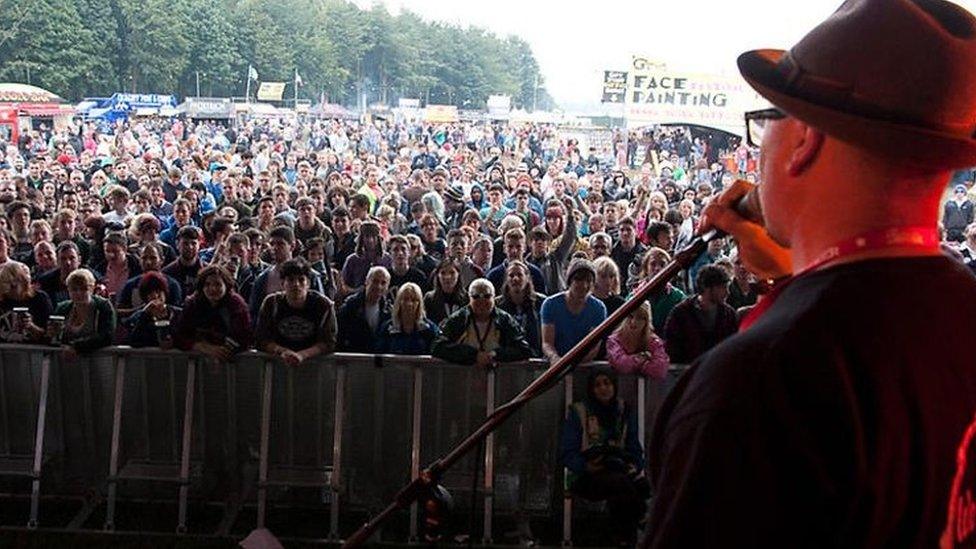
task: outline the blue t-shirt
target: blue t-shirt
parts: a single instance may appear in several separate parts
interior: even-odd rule
[[[579,315],[573,315],[568,309],[566,303],[566,293],[564,292],[549,297],[543,302],[541,310],[541,324],[546,325],[555,325],[555,348],[560,355],[564,355],[593,330],[607,317],[606,306],[598,299],[591,295],[587,297],[586,303]]]

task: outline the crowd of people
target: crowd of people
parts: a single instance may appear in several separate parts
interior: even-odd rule
[[[58,344],[68,358],[113,345],[191,349],[222,361],[253,347],[294,365],[332,351],[421,355],[482,367],[536,357],[556,361],[621,305],[635,288],[661,270],[694,236],[702,208],[736,178],[755,180],[756,151],[734,140],[695,136],[689,128],[658,127],[639,134],[643,154],[638,156],[635,135],[617,134],[612,155],[601,156],[547,125],[472,123],[445,125],[383,121],[251,121],[232,128],[206,122],[152,120],[101,129],[87,122],[55,131],[41,130],[0,148],[0,342]],[[742,313],[757,302],[760,285],[738,259],[734,242],[717,238],[690,268],[643,303],[586,359],[607,359],[612,369],[590,379],[586,400],[570,408],[560,451],[579,493],[614,501],[627,531],[636,528],[635,502],[644,498],[643,457],[631,423],[633,415],[616,396],[615,372],[664,378],[671,363],[689,363],[737,331]],[[976,270],[976,238],[969,182],[960,186],[946,204],[947,241],[961,242],[958,255]]]
[[[56,343],[73,355],[109,345],[174,346],[225,360],[243,349],[258,348],[293,364],[330,351],[427,355],[483,366],[533,357],[557,359],[619,306],[637,285],[656,273],[693,235],[702,206],[729,182],[755,166],[745,145],[692,135],[689,129],[660,127],[640,134],[642,163],[630,144],[629,154],[605,155],[563,137],[555,126],[466,123],[450,125],[382,121],[252,121],[233,128],[206,122],[151,120],[105,128],[89,124],[31,132],[19,143],[0,144],[0,342]],[[661,376],[670,362],[689,362],[736,329],[735,310],[756,301],[753,280],[736,263],[729,243],[717,241],[691,269],[637,312],[588,358],[607,358],[619,370]]]

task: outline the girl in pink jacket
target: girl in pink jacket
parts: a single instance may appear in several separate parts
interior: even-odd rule
[[[624,374],[635,373],[646,376],[661,379],[666,376],[670,362],[662,339],[654,333],[651,318],[651,308],[649,303],[645,301],[623,322],[607,340],[606,347],[608,360],[613,370]]]

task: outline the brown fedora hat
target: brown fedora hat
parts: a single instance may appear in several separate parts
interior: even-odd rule
[[[941,170],[976,166],[976,18],[961,7],[943,0],[847,0],[838,10],[808,34],[789,51],[763,49],[747,52],[738,57],[738,66],[745,80],[770,102],[788,114],[839,139],[911,164]]]

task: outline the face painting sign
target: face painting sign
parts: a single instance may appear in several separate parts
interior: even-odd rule
[[[624,114],[628,127],[675,123],[692,124],[718,128],[740,134],[743,130],[742,116],[744,112],[766,105],[739,75],[729,76],[681,72],[642,57],[634,56],[627,79]]]

